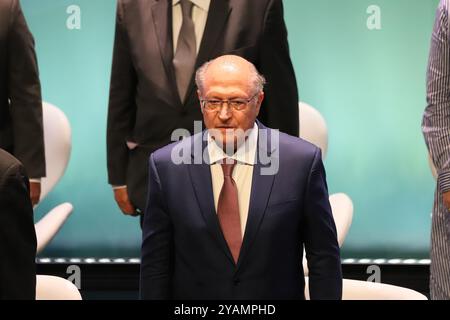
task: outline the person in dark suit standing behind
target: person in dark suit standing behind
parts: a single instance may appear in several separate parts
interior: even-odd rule
[[[41,186],[40,179],[46,175],[42,115],[42,105],[41,90],[36,56],[34,48],[34,41],[26,23],[19,0],[1,0],[0,5],[0,147],[11,153],[23,163],[30,177],[30,194],[33,205],[39,202]]]
[[[311,299],[340,299],[342,294],[342,276],[339,247],[328,195],[325,173],[319,148],[299,138],[290,136],[268,128],[256,120],[264,97],[264,79],[252,64],[241,57],[226,55],[206,64],[197,72],[197,82],[206,131],[156,151],[150,156],[149,171],[149,195],[144,218],[140,281],[141,299],[304,299],[305,279],[302,267],[302,255],[304,246],[309,269],[309,287]]]
[[[194,71],[205,62],[223,54],[233,54],[241,56],[254,63],[267,79],[266,98],[259,119],[267,125],[297,137],[299,129],[297,84],[290,56],[281,0],[118,0],[116,29],[111,80],[107,132],[107,156],[109,183],[113,186],[115,199],[123,212],[128,215],[134,215],[144,209],[147,192],[147,160],[150,153],[171,142],[171,134],[175,129],[182,128],[194,132],[194,121],[202,119],[194,84]]]
[[[34,225],[32,204],[29,195],[29,188],[28,179],[21,163],[15,158],[4,150],[0,149],[0,300],[9,299],[25,299],[30,300],[35,299],[36,273],[35,261],[36,251],[36,238]]]

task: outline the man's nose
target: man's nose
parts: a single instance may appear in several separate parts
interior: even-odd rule
[[[219,115],[218,115],[221,120],[228,120],[232,115],[231,109],[228,105],[228,103],[224,102],[221,107],[219,111]]]

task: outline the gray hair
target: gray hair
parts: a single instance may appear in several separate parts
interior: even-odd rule
[[[265,77],[262,74],[261,75],[253,64],[249,62],[251,70],[252,76],[251,82],[254,89],[254,93],[263,91],[266,81]],[[208,68],[217,58],[204,63],[197,71],[195,77],[195,81],[198,88],[201,93],[205,92],[204,91],[204,85],[206,74]]]

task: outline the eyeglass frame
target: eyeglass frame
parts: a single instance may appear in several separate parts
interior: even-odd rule
[[[262,92],[258,92],[255,94],[250,98],[248,99],[228,99],[224,100],[218,99],[200,99],[200,103],[203,109],[209,112],[217,112],[221,110],[225,102],[229,108],[234,111],[241,111],[245,110],[252,100],[253,100]],[[205,107],[205,104],[212,101],[216,101],[219,102],[220,100],[220,106],[218,106],[212,109],[208,108]],[[229,103],[233,103],[234,102],[239,102],[243,103],[242,108],[238,109],[239,108],[234,107]]]

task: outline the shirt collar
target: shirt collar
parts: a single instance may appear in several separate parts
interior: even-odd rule
[[[235,154],[230,157],[216,144],[208,133],[208,151],[210,163],[213,164],[218,162],[226,158],[230,158],[236,160],[237,162],[244,163],[250,165],[254,165],[255,161],[257,145],[258,137],[258,127],[255,121],[253,127],[245,142],[238,148]]]
[[[190,0],[194,5],[207,12],[209,9],[210,4],[211,0]],[[180,0],[172,0],[172,6],[177,6],[175,5],[179,4]]]

